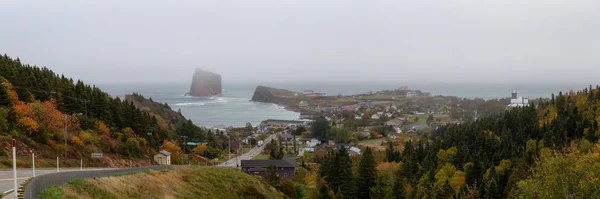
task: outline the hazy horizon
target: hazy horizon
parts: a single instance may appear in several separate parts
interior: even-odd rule
[[[364,0],[335,0],[319,1],[269,0],[245,1],[237,0],[215,1],[94,1],[87,2],[59,1],[8,1],[0,2],[0,21],[4,27],[0,34],[0,51],[31,65],[45,66],[60,74],[92,84],[121,83],[190,83],[195,68],[202,68],[222,75],[224,82],[248,83],[297,82],[388,82],[403,85],[414,83],[464,83],[541,84],[545,83],[586,85],[598,83],[596,75],[600,73],[600,38],[600,2],[589,0],[572,1],[564,0],[501,0],[483,1],[461,0],[452,1]]]

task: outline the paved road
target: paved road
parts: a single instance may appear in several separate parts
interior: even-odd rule
[[[13,189],[14,185],[13,184],[13,171],[11,170],[0,170],[0,193]],[[17,178],[18,184],[20,184],[27,179],[31,177],[32,177],[32,169],[17,169]],[[56,173],[56,169],[51,169],[45,168],[43,169],[36,169],[36,176],[38,176],[44,174],[52,173]],[[113,168],[85,168],[82,170],[86,171],[93,170],[100,170],[115,169]],[[74,169],[63,169],[59,170],[62,172],[71,171],[78,171],[81,169],[77,168],[72,168]]]
[[[267,143],[271,142],[272,138],[273,140],[277,134],[273,134],[265,139],[262,146],[258,146],[252,149],[246,153],[241,155],[237,157],[238,163],[237,161],[237,165],[241,165],[241,160],[249,160],[253,158],[262,152]],[[232,159],[225,162],[217,166],[220,167],[236,167],[236,159],[234,156]]]

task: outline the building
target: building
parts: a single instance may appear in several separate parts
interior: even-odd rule
[[[518,92],[515,90],[513,90],[512,93],[510,103],[507,107],[511,108],[516,107],[524,107],[529,105],[529,100],[528,98],[524,98],[520,96],[518,96]]]
[[[271,165],[275,166],[277,168],[277,172],[280,178],[280,179],[284,179],[291,178],[294,176],[296,169],[296,162],[294,158],[288,158],[290,157],[279,160],[241,160],[241,171],[261,178],[266,175],[267,168]]]
[[[309,101],[303,100],[299,102],[299,107],[307,107],[309,105],[308,102]]]
[[[380,119],[380,115],[376,114],[373,114],[371,117],[371,119],[377,119],[375,120]]]
[[[305,95],[312,95],[316,93],[312,90],[304,90],[303,93]]]
[[[396,127],[402,126],[405,120],[405,118],[401,117],[397,117],[399,118],[395,118],[386,122],[385,121],[385,125],[389,126]]]
[[[262,121],[259,126],[260,127],[277,127],[282,128],[290,126],[303,126],[307,124],[307,122],[306,121],[290,120],[285,120],[267,119],[269,120]]]
[[[171,153],[165,150],[161,150],[158,154],[154,155],[154,160],[157,164],[162,165],[171,165]]]

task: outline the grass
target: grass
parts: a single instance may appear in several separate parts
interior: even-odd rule
[[[385,138],[379,138],[378,139],[374,139],[362,140],[358,142],[364,144],[379,142],[385,141]]]
[[[200,198],[233,198],[285,198],[283,194],[262,180],[234,169],[207,167],[187,166],[189,167],[178,168],[165,171],[153,171],[129,175],[81,180],[76,180],[67,184],[63,190],[64,194],[56,198],[165,198]],[[58,190],[50,189],[46,191],[49,195],[60,192]]]
[[[38,197],[38,199],[59,199],[63,197],[64,196],[64,192],[62,188],[55,186],[53,186],[49,188],[40,193],[40,194]]]
[[[269,159],[269,155],[267,155],[262,153],[260,154],[259,154],[252,159],[254,160],[264,160]]]
[[[244,154],[248,152],[252,149],[254,148],[251,146],[244,146],[243,149],[242,153]]]

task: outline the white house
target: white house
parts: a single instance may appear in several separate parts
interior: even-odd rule
[[[380,119],[380,116],[377,114],[373,114],[371,117],[371,119]]]
[[[154,155],[154,160],[160,165],[170,165],[171,163],[171,156],[170,158],[171,153],[165,150],[161,150],[158,154]]]
[[[317,139],[314,138],[312,139],[311,140],[306,142],[307,147],[311,148],[321,144],[321,141]]]

